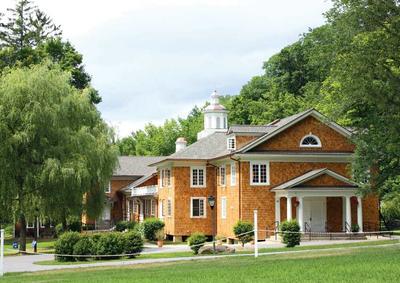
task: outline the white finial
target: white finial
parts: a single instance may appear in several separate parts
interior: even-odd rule
[[[214,91],[211,95],[211,104],[219,104],[219,96],[216,90],[214,90]]]

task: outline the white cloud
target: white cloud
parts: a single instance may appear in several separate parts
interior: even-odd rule
[[[324,22],[322,14],[332,5],[324,0],[280,0],[257,1],[211,0],[195,1],[181,0],[145,1],[115,0],[111,1],[93,0],[35,0],[36,4],[53,18],[56,23],[62,25],[64,37],[70,40],[83,55],[87,70],[93,77],[93,84],[101,93],[103,100],[99,107],[103,117],[113,125],[118,125],[120,136],[124,136],[152,121],[160,125],[164,119],[187,114],[195,104],[201,104],[208,99],[210,92],[216,88],[223,94],[237,94],[242,86],[254,75],[261,73],[262,64],[270,56],[286,45],[297,40],[300,34],[307,31],[308,27],[320,26]],[[13,5],[13,0],[1,0],[0,5],[0,12]]]

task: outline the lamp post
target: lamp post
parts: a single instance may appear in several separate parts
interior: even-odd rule
[[[215,240],[215,230],[214,209],[213,211],[215,204],[215,197],[213,196],[209,196],[208,198],[208,202],[210,206],[212,213],[211,217],[212,219],[212,233],[213,247],[213,251],[214,255],[216,253]]]

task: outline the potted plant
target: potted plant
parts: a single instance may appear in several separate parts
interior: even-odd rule
[[[155,234],[157,239],[157,246],[161,248],[163,246],[164,236],[164,229],[160,229],[158,230],[157,230]]]

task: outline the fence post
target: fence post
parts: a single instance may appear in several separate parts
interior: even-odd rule
[[[258,219],[257,210],[254,210],[254,255],[256,259],[258,256]]]
[[[4,235],[4,229],[1,229],[0,232],[0,276],[3,276],[4,274]]]

